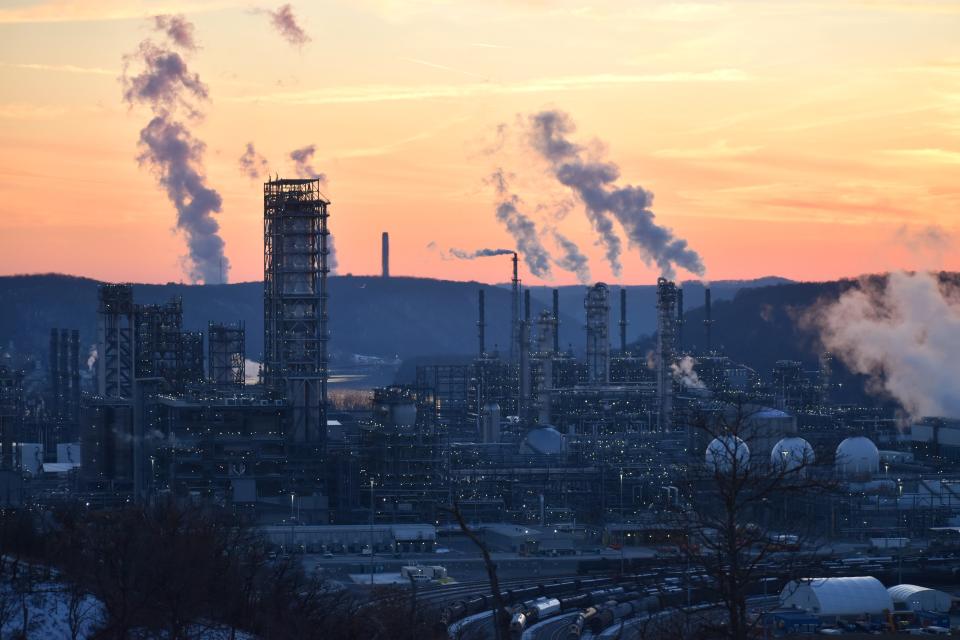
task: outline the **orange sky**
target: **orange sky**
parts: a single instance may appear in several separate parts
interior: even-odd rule
[[[547,108],[565,110],[578,125],[574,139],[621,167],[621,185],[636,184],[654,192],[657,222],[672,229],[704,257],[710,279],[779,275],[799,279],[821,279],[903,267],[960,269],[955,247],[960,183],[960,3],[950,0],[869,0],[685,2],[552,2],[548,0],[362,0],[294,3],[293,9],[313,41],[299,49],[282,41],[257,3],[225,0],[7,0],[0,9],[0,273],[64,272],[106,279],[162,282],[183,279],[184,238],[174,231],[174,210],[149,171],[136,163],[138,133],[151,115],[121,103],[120,60],[151,32],[145,16],[182,11],[195,25],[201,47],[188,61],[210,87],[211,100],[193,133],[205,142],[207,182],[225,198],[220,221],[234,281],[262,278],[261,185],[240,174],[236,160],[251,141],[281,175],[291,175],[290,150],[316,143],[318,169],[325,171],[342,274],[378,272],[380,232],[391,232],[393,274],[499,281],[509,278],[507,259],[453,261],[425,248],[432,241],[442,248],[511,247],[510,236],[494,217],[494,193],[484,180],[498,165],[515,174],[525,209],[542,223],[550,220],[548,205],[568,195],[545,177],[545,165],[517,143],[517,118]],[[590,255],[593,278],[614,281],[580,207],[555,224]],[[658,275],[635,249],[624,255],[624,283],[649,283]],[[492,154],[496,127],[510,123],[514,142]],[[574,283],[573,275],[554,268],[554,283]]]

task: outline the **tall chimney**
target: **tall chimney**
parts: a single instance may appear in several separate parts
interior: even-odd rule
[[[554,353],[559,353],[559,289],[554,288],[552,293],[553,295],[553,319],[554,323],[553,338],[553,349]]]
[[[49,357],[49,370],[51,401],[51,407],[58,415],[60,410],[61,384],[61,374],[59,368],[59,357],[60,353],[59,336],[59,329],[53,328],[50,332]]]
[[[677,287],[677,294],[676,302],[677,310],[677,320],[676,343],[678,352],[683,352],[683,332],[684,316],[683,293],[682,288]]]
[[[478,329],[479,351],[479,357],[483,357],[485,353],[485,293],[483,289],[478,290]]]
[[[626,355],[627,351],[627,339],[626,335],[627,325],[627,314],[626,305],[627,293],[625,287],[621,286],[620,291],[620,320],[619,324],[620,334],[620,349],[622,354]]]
[[[382,232],[382,278],[390,278],[389,265],[389,236],[388,232]]]
[[[512,263],[513,275],[511,283],[512,287],[511,294],[511,303],[510,346],[509,352],[511,365],[516,365],[519,354],[520,339],[518,322],[520,310],[520,283],[518,275],[518,255],[515,251],[512,255]]]
[[[711,291],[709,287],[705,287],[705,315],[704,324],[705,328],[706,350],[708,354],[712,351],[712,326],[713,322],[712,318]]]
[[[71,331],[69,360],[68,364],[70,376],[70,420],[75,423],[79,421],[80,391],[79,352],[79,330],[75,329]]]

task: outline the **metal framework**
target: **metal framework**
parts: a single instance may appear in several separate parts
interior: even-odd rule
[[[318,179],[277,179],[264,183],[264,342],[263,381],[269,392],[276,396],[285,396],[291,408],[291,439],[295,442],[321,443],[325,440],[328,366],[327,289],[329,234],[327,223],[329,202],[322,196]]]
[[[165,304],[135,304],[135,376],[140,379],[162,377],[175,389],[182,390],[183,354],[183,320],[182,300],[178,297]]]
[[[231,323],[222,323],[208,322],[208,355],[209,379],[213,384],[224,388],[239,387],[244,385],[245,342],[245,326],[243,322]]]
[[[673,282],[661,277],[657,284],[657,347],[656,360],[658,412],[660,428],[665,431],[671,430],[673,407],[673,374],[672,367],[676,359],[677,301],[677,288]]]
[[[98,395],[107,398],[132,398],[134,367],[134,315],[133,292],[130,284],[108,284],[100,286],[98,294],[99,299],[98,312],[98,354],[97,365]]]
[[[605,283],[597,283],[587,291],[584,304],[586,311],[586,357],[588,369],[588,383],[593,384],[609,384],[609,370],[610,350],[608,333],[610,308],[609,301],[609,289]]]

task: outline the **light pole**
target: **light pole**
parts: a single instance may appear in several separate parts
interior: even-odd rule
[[[295,501],[295,493],[291,491],[290,496],[290,500],[291,510],[290,517],[292,523],[295,519],[295,511],[294,507]]]
[[[621,556],[620,571],[621,577],[624,573],[624,558],[626,539],[626,533],[624,520],[623,495],[623,470],[621,467],[619,476],[620,478],[620,500],[621,542],[620,556]]]

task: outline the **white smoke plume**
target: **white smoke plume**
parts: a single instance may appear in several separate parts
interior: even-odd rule
[[[468,251],[456,248],[451,248],[448,253],[452,257],[463,260],[470,260],[478,258],[506,255],[511,255],[515,252],[511,249],[496,249],[484,248],[472,251]]]
[[[296,173],[300,178],[320,180],[321,184],[325,184],[327,179],[325,174],[316,170],[312,165],[313,160],[316,150],[316,145],[309,145],[290,152],[289,157],[294,163]]]
[[[174,117],[177,111],[184,110],[188,119],[199,119],[202,115],[197,105],[208,99],[208,90],[196,73],[190,72],[183,57],[169,46],[175,46],[188,51],[196,48],[192,25],[181,16],[162,16],[154,20],[154,27],[168,37],[168,45],[158,44],[149,39],[141,42],[136,52],[124,57],[123,98],[131,106],[143,104],[149,107],[154,116],[140,133],[138,162],[151,169],[177,211],[177,226],[185,235],[188,247],[187,270],[191,281],[208,283],[225,281],[229,267],[215,214],[221,212],[222,200],[218,192],[207,186],[203,161],[204,143],[194,137],[185,124]],[[130,71],[134,64],[140,68],[138,74]]]
[[[330,274],[335,275],[338,273],[339,266],[336,249],[334,241],[334,237],[331,233],[327,238],[327,247],[328,253],[327,260],[327,264]]]
[[[960,417],[960,393],[956,383],[960,372],[960,293],[955,285],[942,282],[933,274],[894,272],[883,282],[864,279],[833,302],[819,305],[805,318],[818,326],[823,344],[853,371],[870,376],[869,391],[892,395],[912,417]]]
[[[655,263],[664,277],[674,278],[676,266],[698,275],[705,274],[705,268],[699,255],[687,246],[686,240],[676,237],[671,230],[656,224],[654,215],[650,208],[654,195],[641,187],[629,185],[621,187],[613,185],[619,177],[619,168],[611,162],[600,162],[584,159],[582,147],[569,141],[566,136],[575,131],[575,126],[567,114],[556,111],[544,111],[530,117],[530,145],[550,163],[552,174],[559,182],[572,190],[585,206],[587,214],[605,249],[607,259],[615,275],[619,276],[623,270],[620,260],[622,249],[621,242],[614,229],[613,219],[619,222],[631,246],[639,248],[645,261]]]
[[[563,269],[574,273],[581,284],[589,284],[591,281],[591,275],[589,267],[589,261],[586,255],[581,252],[576,244],[557,230],[553,230],[553,235],[556,242],[563,254],[555,260],[555,264]]]
[[[267,174],[269,164],[266,158],[256,150],[252,142],[248,142],[244,152],[239,158],[238,162],[241,172],[252,180],[255,180]]]
[[[98,359],[98,349],[96,343],[90,346],[88,353],[88,357],[86,363],[88,371],[93,371],[94,368]]]
[[[699,378],[695,368],[695,361],[689,356],[684,356],[677,362],[670,365],[671,372],[674,379],[688,389],[704,389],[705,385]]]
[[[277,32],[291,45],[299,48],[309,43],[311,39],[305,31],[299,24],[290,4],[284,4],[274,11],[266,11],[271,18],[271,23]]]
[[[552,258],[540,240],[537,232],[536,225],[532,219],[517,208],[520,200],[516,194],[510,193],[506,178],[502,169],[498,169],[491,175],[491,181],[494,185],[498,198],[496,209],[497,220],[504,224],[517,244],[517,252],[521,255],[533,275],[542,279],[552,279],[551,264]]]

